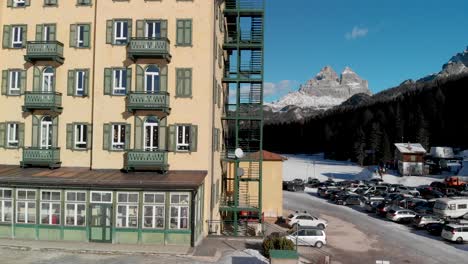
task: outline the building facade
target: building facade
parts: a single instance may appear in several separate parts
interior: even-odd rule
[[[227,162],[240,163],[232,154],[234,149],[241,148],[247,153],[261,150],[262,103],[263,63],[263,1],[162,0],[5,0],[0,6],[0,26],[2,41],[0,56],[2,74],[0,104],[0,199],[0,237],[54,240],[97,241],[119,243],[144,243],[196,245],[210,230],[213,222],[222,220],[225,207],[219,206],[226,184]],[[253,121],[255,135],[242,135]],[[250,29],[240,33],[245,23]],[[261,181],[261,170],[256,178]],[[256,148],[249,147],[254,140]],[[262,212],[258,205],[254,210]]]

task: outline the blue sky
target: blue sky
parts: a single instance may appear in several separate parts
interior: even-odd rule
[[[266,4],[265,47],[265,101],[269,102],[297,89],[300,84],[313,77],[323,66],[330,65],[339,73],[348,65],[363,78],[369,81],[369,87],[374,93],[395,86],[407,79],[417,79],[431,73],[440,71],[441,67],[455,54],[464,50],[468,45],[468,0],[298,0],[291,0],[287,2],[276,0],[268,0]]]

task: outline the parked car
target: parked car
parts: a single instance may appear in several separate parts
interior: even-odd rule
[[[353,194],[347,194],[349,195],[342,196],[335,200],[336,204],[347,205],[359,205],[361,204],[360,197],[359,195]]]
[[[373,186],[368,189],[368,190],[364,192],[364,195],[371,194],[383,194],[387,192],[388,191],[388,187],[386,186],[376,185],[378,186]]]
[[[329,187],[325,188],[319,188],[318,193],[320,197],[327,198],[329,197],[331,193],[337,190],[339,190],[335,187]]]
[[[441,236],[441,235],[444,225],[443,223],[430,223],[425,226],[426,231],[427,231],[432,235],[437,236]]]
[[[295,244],[301,245],[308,246],[313,246],[319,248],[323,247],[322,246],[327,244],[326,241],[326,235],[325,231],[317,228],[311,227],[302,227],[297,230],[291,229],[286,237],[286,238],[290,240]]]
[[[299,191],[304,191],[305,189],[305,184],[303,180],[301,179],[295,179],[291,181],[283,181],[283,190],[285,190],[294,192]]]
[[[436,200],[435,204],[433,209],[434,213],[442,217],[449,218],[457,218],[462,217],[468,214],[468,197],[452,197],[450,198],[441,198]]]
[[[429,201],[427,202],[423,202],[417,203],[413,209],[415,211],[419,214],[431,214],[433,213],[433,209],[435,202],[433,201]]]
[[[315,178],[310,178],[309,176],[307,183],[309,186],[314,188],[319,186],[320,182],[319,180]]]
[[[295,213],[297,214],[292,214],[288,219],[288,224],[291,228],[296,229],[297,227],[304,226],[309,226],[317,227],[321,229],[325,229],[327,227],[328,223],[327,221],[311,215],[307,213]]]
[[[402,223],[406,223],[412,221],[412,220],[416,215],[416,213],[410,210],[409,210],[401,208],[399,209],[392,209],[387,212],[386,218],[392,221]]]
[[[445,239],[451,241],[455,241],[458,243],[463,243],[463,242],[468,240],[468,225],[467,225],[447,224],[449,225],[445,225],[442,231],[441,236]]]
[[[381,203],[385,199],[382,197],[370,197],[364,204],[364,209],[368,212],[375,212],[376,210],[377,205]]]
[[[435,187],[440,188],[440,189],[445,188],[447,187],[445,183],[443,182],[435,181],[430,184],[431,187]]]
[[[387,191],[394,193],[392,192],[396,192],[396,189],[399,187],[404,186],[401,184],[392,184],[389,186],[389,190]]]
[[[388,201],[383,201],[385,202],[382,202],[376,206],[376,212],[379,216],[384,217],[385,217],[387,213],[390,209],[397,208],[399,208],[398,207],[394,205],[387,202]]]
[[[434,223],[442,223],[445,221],[440,218],[436,216],[432,215],[415,215],[417,216],[413,218],[413,226],[415,226],[417,228],[424,228],[426,225]]]

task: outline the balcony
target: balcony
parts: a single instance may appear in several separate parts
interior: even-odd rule
[[[40,91],[38,92],[32,91],[34,92],[29,91],[25,93],[25,100],[23,108],[22,106],[24,112],[31,112],[35,110],[49,110],[53,112],[61,113],[63,108],[62,107],[62,94],[57,92],[44,92]]]
[[[227,0],[225,4],[225,8],[224,13],[227,14],[236,13],[238,12],[243,14],[244,15],[253,15],[260,14],[264,12],[264,0]]]
[[[134,61],[141,58],[146,59],[164,59],[168,64],[171,60],[170,49],[170,41],[166,38],[156,38],[152,39],[146,38],[131,38],[127,48],[127,54],[130,59]]]
[[[63,49],[63,43],[56,41],[27,41],[27,51],[24,57],[25,61],[32,63],[34,63],[37,61],[51,61],[56,62],[60,64],[64,64]]]
[[[138,110],[155,111],[159,111],[165,113],[166,115],[170,114],[170,110],[169,103],[170,98],[169,93],[165,92],[156,92],[152,93],[142,92],[130,92],[127,98],[127,112],[133,112]]]
[[[168,152],[160,150],[156,151],[131,150],[127,150],[124,156],[124,170],[128,171],[131,170],[148,170],[167,171],[169,167],[168,162]]]
[[[20,163],[21,167],[34,166],[46,166],[50,168],[57,168],[61,166],[60,155],[60,148],[56,148],[44,149],[33,147],[28,148],[23,148],[23,155],[22,160]]]

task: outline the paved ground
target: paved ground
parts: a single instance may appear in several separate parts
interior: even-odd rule
[[[313,214],[328,220],[327,237],[328,245],[322,249],[331,253],[333,263],[354,264],[376,263],[376,260],[386,260],[393,264],[406,263],[437,264],[468,263],[468,244],[459,245],[446,242],[439,238],[428,235],[425,231],[414,230],[409,227],[391,222],[373,215],[362,212],[359,206],[353,208],[331,204],[327,201],[317,197],[315,193],[299,193],[283,192],[284,210],[305,210]]]

